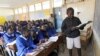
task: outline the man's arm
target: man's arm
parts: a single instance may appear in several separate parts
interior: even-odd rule
[[[78,29],[83,30],[86,25],[92,22],[93,21],[88,21],[87,23],[81,24],[73,28],[74,29]]]
[[[71,27],[68,27],[67,24],[68,24],[66,19],[65,19],[62,24],[61,30],[62,28],[62,33],[65,35],[70,33],[72,31]]]

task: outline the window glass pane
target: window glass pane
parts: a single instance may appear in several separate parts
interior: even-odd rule
[[[24,14],[25,13],[27,12],[27,7],[25,5],[22,9]]]
[[[46,1],[42,3],[43,7],[43,9],[49,9],[50,7],[50,1]]]
[[[62,6],[63,0],[54,0],[54,7],[58,7]]]
[[[35,7],[34,9],[34,5],[30,5],[32,6],[29,6],[29,10],[30,12],[34,11]]]
[[[19,15],[20,14],[22,13],[22,8],[18,8]]]
[[[42,10],[41,3],[37,3],[39,4],[35,4],[35,10],[37,11],[38,10]]]
[[[18,9],[15,9],[15,14],[18,14]]]

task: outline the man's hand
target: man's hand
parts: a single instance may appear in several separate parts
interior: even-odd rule
[[[78,27],[72,27],[71,30],[79,29],[78,28]]]
[[[92,23],[92,21],[88,21],[86,24]]]
[[[0,45],[3,45],[3,40],[4,39],[0,38]]]

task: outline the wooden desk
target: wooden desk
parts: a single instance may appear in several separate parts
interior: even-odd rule
[[[36,55],[26,55],[29,56],[47,56],[55,49],[60,49],[58,48],[60,43],[62,43],[63,39],[61,36],[60,36],[57,41],[58,42],[54,42],[52,43],[41,51]]]

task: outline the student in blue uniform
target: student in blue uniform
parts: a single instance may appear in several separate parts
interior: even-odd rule
[[[10,46],[13,46],[16,42],[16,38],[14,36],[14,31],[12,27],[13,26],[9,26],[7,29],[7,30],[3,36],[3,39],[5,43],[5,48],[7,51],[9,55],[10,56],[15,56],[14,53],[14,51],[10,49]]]
[[[28,24],[27,21],[21,21],[21,23],[20,23],[22,27],[26,26]]]
[[[8,27],[8,22],[5,22],[4,25],[4,30],[6,31]]]
[[[0,25],[0,37],[2,37],[4,33],[3,27],[4,26]]]
[[[0,45],[4,44],[3,43],[3,38],[4,32],[3,27],[4,26],[0,25]]]
[[[44,42],[48,39],[48,34],[44,25],[42,25],[41,24],[40,29],[37,36],[39,41],[39,45],[40,44]]]
[[[29,52],[31,52],[38,47],[36,45],[35,46],[32,40],[32,37],[28,35],[30,34],[28,32],[30,31],[26,29],[25,28],[23,32],[22,30],[22,36],[21,34],[18,38],[17,36],[16,42],[17,50],[18,50],[16,54],[18,56],[24,56]]]
[[[17,25],[16,24],[14,34],[16,38],[21,35],[21,27]]]
[[[4,26],[0,25],[0,53],[4,52],[3,49],[3,41],[2,37],[4,33],[3,31],[3,27]]]
[[[56,34],[56,30],[51,22],[49,22],[48,25],[47,30],[49,37],[56,36],[57,32]]]

